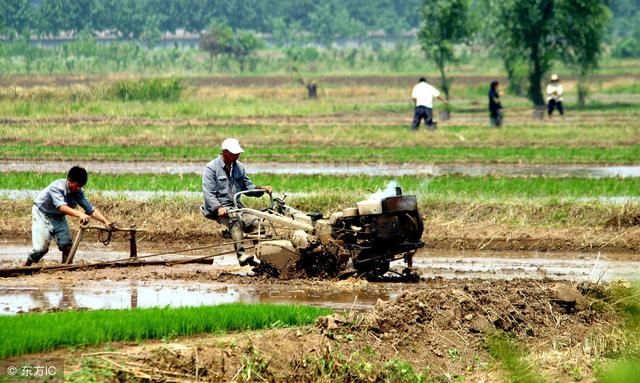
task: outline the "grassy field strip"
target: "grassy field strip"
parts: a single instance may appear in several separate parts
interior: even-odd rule
[[[127,310],[72,311],[59,313],[29,314],[17,316],[0,316],[0,327],[4,329],[0,334],[0,359],[30,353],[47,351],[62,347],[99,345],[107,342],[124,341],[136,341],[181,336],[189,336],[204,333],[251,330],[265,328],[304,325],[314,322],[317,317],[329,314],[331,310],[307,306],[262,304],[258,305],[234,304],[181,308],[158,308]]]
[[[0,94],[0,115],[7,117],[93,116],[111,116],[157,118],[178,118],[183,117],[216,118],[263,117],[282,116],[312,116],[341,113],[411,113],[412,105],[407,101],[413,82],[402,86],[385,87],[377,86],[342,86],[324,89],[327,93],[320,95],[319,99],[311,101],[304,97],[304,88],[279,87],[274,89],[242,86],[236,88],[222,87],[202,87],[188,89],[178,101],[157,101],[153,100],[131,101],[114,101],[99,87],[90,88],[77,86],[72,92],[65,88],[57,87],[41,90],[29,89],[18,94],[15,87],[9,87],[9,93]],[[623,112],[637,109],[638,97],[633,88],[621,88],[625,93],[594,92],[590,98],[603,101],[591,102],[579,110],[599,110],[607,112]],[[451,105],[455,113],[476,112],[486,101],[487,85],[466,86],[451,93],[455,96]],[[510,95],[507,99],[509,110],[531,109],[531,104],[523,97]],[[565,106],[571,111],[576,111],[575,98],[568,95]]]
[[[461,195],[431,195],[411,190],[405,190],[405,194],[418,196],[420,207],[426,208],[434,204],[440,204],[454,201],[458,203],[481,204],[516,204],[539,205],[571,204],[576,205],[592,203],[602,205],[640,205],[640,196],[608,196],[586,197],[515,197],[489,196],[477,197]],[[92,200],[108,200],[107,204],[123,201],[140,202],[159,202],[180,201],[202,203],[202,192],[138,191],[125,191],[103,190],[90,192]],[[367,198],[366,192],[345,195],[345,192],[313,193],[280,191],[274,196],[279,197],[285,196],[289,204],[308,206],[307,210],[320,211],[327,211],[327,203],[338,208],[350,206],[359,201]],[[0,189],[0,201],[33,201],[41,190],[12,189]],[[245,206],[263,208],[269,204],[267,200],[243,199]]]
[[[482,126],[474,125],[470,121],[451,122],[442,126],[434,133],[408,134],[409,115],[405,116],[407,123],[387,125],[386,117],[379,118],[377,123],[362,121],[356,115],[344,121],[330,119],[324,126],[321,119],[289,124],[281,122],[256,120],[251,125],[230,121],[226,124],[200,125],[189,119],[167,121],[167,125],[114,121],[108,120],[103,124],[80,122],[24,122],[8,125],[0,125],[0,142],[7,144],[40,144],[48,146],[76,146],[129,145],[136,142],[144,142],[146,146],[202,146],[202,138],[216,142],[230,136],[238,138],[252,151],[256,148],[278,145],[287,147],[317,145],[332,146],[336,142],[348,143],[361,147],[370,145],[392,147],[396,146],[423,147],[460,146],[470,147],[495,146],[505,147],[550,146],[568,145],[577,147],[584,146],[601,147],[604,141],[609,146],[627,146],[640,144],[640,114],[608,118],[580,115],[580,118],[568,117],[564,120],[557,120],[537,124],[523,123],[499,129],[486,129],[484,118]],[[594,125],[586,125],[587,121]]]
[[[376,190],[384,188],[393,179],[407,192],[412,191],[428,197],[453,198],[463,197],[476,199],[507,198],[594,198],[606,196],[640,196],[640,178],[561,178],[539,177],[492,177],[446,176],[438,177],[402,176],[398,177],[382,176],[366,176],[286,175],[254,174],[251,179],[257,184],[271,185],[278,194],[283,192],[337,195],[347,192],[354,196],[366,196]],[[193,192],[197,193],[201,191],[201,176],[194,174],[173,175],[169,174],[119,174],[113,175],[91,174],[86,189],[88,193],[103,191],[150,191]],[[46,187],[52,180],[65,177],[65,173],[7,172],[0,179],[0,189],[13,190],[36,190]]]
[[[640,158],[640,145],[606,148],[582,147],[496,147],[374,147],[368,146],[358,147],[355,151],[353,146],[345,147],[255,147],[242,158],[246,162],[317,162],[370,163],[374,162],[395,163],[481,163],[485,162],[502,163],[557,164],[637,164]],[[207,161],[218,155],[217,143],[206,147],[180,146],[164,146],[154,147],[137,145],[125,146],[47,146],[24,143],[0,145],[0,159],[20,159],[101,160],[133,161],[139,160],[188,161]]]

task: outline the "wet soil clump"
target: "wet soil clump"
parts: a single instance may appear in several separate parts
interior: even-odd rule
[[[567,354],[585,349],[594,333],[605,331],[617,322],[616,315],[592,303],[607,298],[602,289],[590,284],[573,285],[562,282],[519,280],[507,281],[454,281],[434,279],[405,291],[394,300],[379,301],[373,309],[363,313],[343,313],[320,318],[316,326],[290,329],[277,329],[212,337],[191,338],[104,356],[128,380],[146,376],[155,379],[166,379],[172,376],[203,381],[228,381],[237,380],[310,382],[315,381],[388,381],[398,377],[398,371],[419,373],[437,381],[451,381],[458,378],[473,381],[497,382],[504,380],[488,352],[486,341],[488,334],[499,332],[520,342],[532,353],[542,355],[553,350],[555,358],[537,359],[536,366],[548,377],[566,382],[565,370],[558,368]],[[584,371],[590,371],[589,356],[578,362]]]

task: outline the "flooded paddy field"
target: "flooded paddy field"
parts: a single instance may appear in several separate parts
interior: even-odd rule
[[[478,177],[491,176],[517,177],[528,176],[601,178],[610,177],[640,177],[640,165],[620,165],[612,166],[590,165],[559,165],[555,164],[540,165],[518,164],[419,164],[412,163],[398,164],[386,164],[382,163],[372,164],[294,163],[268,163],[252,162],[247,170],[249,174],[308,175],[330,175],[343,176],[356,175],[379,176],[394,176],[413,175],[436,176],[456,175]],[[92,173],[113,174],[201,174],[205,164],[189,162],[138,161],[130,162],[106,161],[83,161],[83,166]],[[22,161],[0,160],[0,172],[47,172],[57,168],[65,169],[75,165],[74,161]]]
[[[301,279],[282,280],[254,274],[250,268],[239,267],[234,255],[217,258],[212,264],[161,265],[43,272],[0,279],[0,313],[4,319],[121,309],[129,313],[155,307],[185,307],[239,303],[292,303],[332,308],[337,315],[320,318],[315,325],[220,334],[213,333],[64,348],[46,352],[44,356],[63,357],[71,374],[109,371],[123,381],[236,381],[248,371],[258,373],[260,381],[317,381],[335,371],[348,371],[353,382],[362,369],[408,372],[407,366],[428,370],[432,381],[505,382],[505,377],[492,353],[492,330],[523,346],[522,369],[542,371],[546,381],[594,381],[598,363],[633,338],[623,336],[619,306],[634,299],[615,295],[618,287],[631,287],[640,280],[640,222],[635,194],[613,191],[605,193],[539,196],[514,187],[507,199],[489,188],[485,194],[460,193],[430,200],[427,191],[419,195],[427,229],[422,238],[427,245],[413,260],[420,281],[402,284],[391,273],[385,281]],[[412,111],[405,94],[415,76],[364,78],[321,78],[332,90],[312,105],[284,78],[194,78],[188,82],[197,89],[177,103],[123,103],[90,98],[83,104],[61,98],[48,106],[35,100],[28,111],[20,100],[0,103],[6,113],[1,121],[3,154],[0,173],[23,172],[32,184],[38,173],[62,172],[78,162],[99,177],[128,174],[188,175],[196,179],[207,160],[217,155],[219,142],[228,136],[238,137],[247,150],[247,169],[254,180],[267,173],[279,176],[380,177],[409,176],[451,178],[461,175],[483,183],[530,179],[562,178],[557,189],[566,188],[565,178],[597,179],[603,183],[635,183],[639,176],[637,110],[628,105],[639,101],[638,94],[608,95],[596,90],[597,98],[606,104],[580,110],[568,107],[565,119],[535,121],[526,99],[509,99],[504,129],[488,129],[484,90],[455,99],[452,120],[439,122],[438,131],[407,133]],[[202,193],[146,188],[135,191],[127,179],[123,189],[88,187],[91,201],[120,222],[142,226],[148,232],[140,238],[140,257],[161,249],[178,249],[221,241],[220,228],[203,220],[198,211]],[[3,186],[0,204],[0,267],[18,267],[29,253],[30,201],[41,185]],[[118,238],[106,249],[90,238],[83,243],[75,260],[79,265],[127,258],[126,243]],[[316,192],[327,185],[312,185],[292,196],[315,200],[301,206],[339,211],[361,196],[339,199]],[[61,77],[16,80],[16,84],[60,87],[86,80]],[[207,253],[203,251],[161,256],[158,260],[189,260]],[[492,79],[478,76],[456,81],[479,88]],[[53,247],[42,263],[46,266],[59,265],[60,253]],[[258,111],[242,97],[266,100]],[[399,261],[391,267],[398,272],[405,266]],[[334,150],[340,142],[346,150]]]
[[[66,370],[73,374],[89,369],[121,371],[134,377],[140,369],[160,380],[197,363],[200,379],[206,381],[231,380],[249,356],[269,358],[271,364],[264,370],[274,374],[276,381],[299,381],[300,362],[314,363],[315,357],[335,359],[339,363],[346,363],[349,356],[382,364],[391,358],[401,358],[411,363],[429,363],[433,376],[455,374],[471,381],[501,382],[500,373],[489,366],[492,359],[485,345],[485,331],[494,326],[528,347],[537,369],[562,381],[572,373],[559,367],[569,362],[586,372],[593,357],[583,349],[597,336],[610,330],[619,321],[612,312],[595,308],[605,292],[603,285],[589,282],[614,280],[619,277],[639,277],[640,261],[623,260],[626,255],[588,254],[438,254],[424,251],[416,260],[416,268],[424,278],[417,283],[369,282],[361,279],[335,280],[281,280],[252,275],[250,270],[233,265],[233,258],[212,265],[154,266],[47,273],[0,279],[0,313],[6,316],[74,310],[117,309],[140,309],[166,306],[177,307],[234,303],[296,303],[333,308],[337,314],[319,319],[315,325],[288,329],[277,328],[220,335],[210,334],[141,342],[116,342],[104,347],[86,347],[59,350],[37,355],[52,358],[64,357]],[[25,248],[13,247],[2,252],[3,265],[17,262],[15,252]],[[121,255],[102,252],[86,256],[95,260]],[[546,352],[549,342],[555,343],[553,357]],[[139,366],[133,371],[127,366]]]
[[[421,280],[416,283],[397,283],[391,273],[387,282],[368,282],[364,280],[281,280],[254,275],[250,268],[238,266],[234,254],[217,257],[210,265],[198,264],[170,266],[146,266],[111,269],[43,272],[27,276],[0,278],[0,314],[81,309],[115,309],[171,306],[175,307],[209,305],[228,303],[287,303],[306,304],[332,308],[341,311],[371,309],[379,299],[387,301],[413,289],[427,288],[437,281],[452,280],[481,281],[486,280],[538,280],[545,284],[552,280],[577,282],[610,282],[618,280],[640,280],[640,257],[625,254],[513,252],[487,252],[419,251],[414,259],[414,267]],[[3,268],[17,267],[30,249],[23,246],[1,246],[0,251],[0,264]],[[94,249],[79,252],[78,261],[82,263],[102,262],[126,257],[127,253]],[[187,259],[193,255],[178,254],[163,257],[167,259]],[[57,261],[52,254],[44,259],[45,265],[56,265]],[[400,271],[405,267],[401,260],[392,264],[392,270]]]

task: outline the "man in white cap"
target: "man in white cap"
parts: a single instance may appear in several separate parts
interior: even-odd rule
[[[552,74],[550,83],[547,85],[546,89],[548,105],[547,106],[548,116],[551,117],[553,112],[556,107],[560,115],[563,116],[564,112],[562,103],[563,99],[563,87],[557,74]]]
[[[436,130],[436,125],[433,119],[433,99],[436,98],[442,102],[448,104],[447,100],[441,96],[439,90],[427,83],[426,78],[421,77],[418,84],[414,86],[411,96],[415,104],[414,117],[410,128],[414,131],[418,130],[421,120],[424,119],[427,130]]]
[[[229,209],[234,207],[233,196],[240,191],[257,190],[249,196],[261,197],[265,191],[271,195],[272,190],[271,186],[255,186],[246,174],[243,164],[237,160],[243,151],[237,139],[233,138],[227,138],[222,143],[220,156],[208,163],[204,170],[202,180],[204,203],[201,209],[204,216],[227,226],[232,237],[240,265],[243,266],[248,265],[255,266],[260,263],[251,255],[245,253],[243,243],[243,233],[253,231],[257,224],[257,218],[246,214],[239,217],[233,214],[229,215]],[[238,207],[242,207],[241,202]]]

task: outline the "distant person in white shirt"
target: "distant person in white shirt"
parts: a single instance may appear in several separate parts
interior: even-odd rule
[[[552,74],[550,83],[546,86],[548,116],[551,117],[555,108],[557,110],[562,117],[564,113],[562,101],[563,101],[563,87],[560,83],[560,80],[557,74]]]
[[[419,128],[420,122],[423,118],[425,121],[425,125],[428,130],[435,130],[436,126],[433,120],[433,97],[437,98],[442,102],[446,104],[447,100],[441,97],[439,91],[431,85],[427,83],[426,79],[422,77],[417,85],[414,86],[411,97],[415,102],[416,107],[415,108],[414,118],[411,126],[412,130],[416,130]]]

